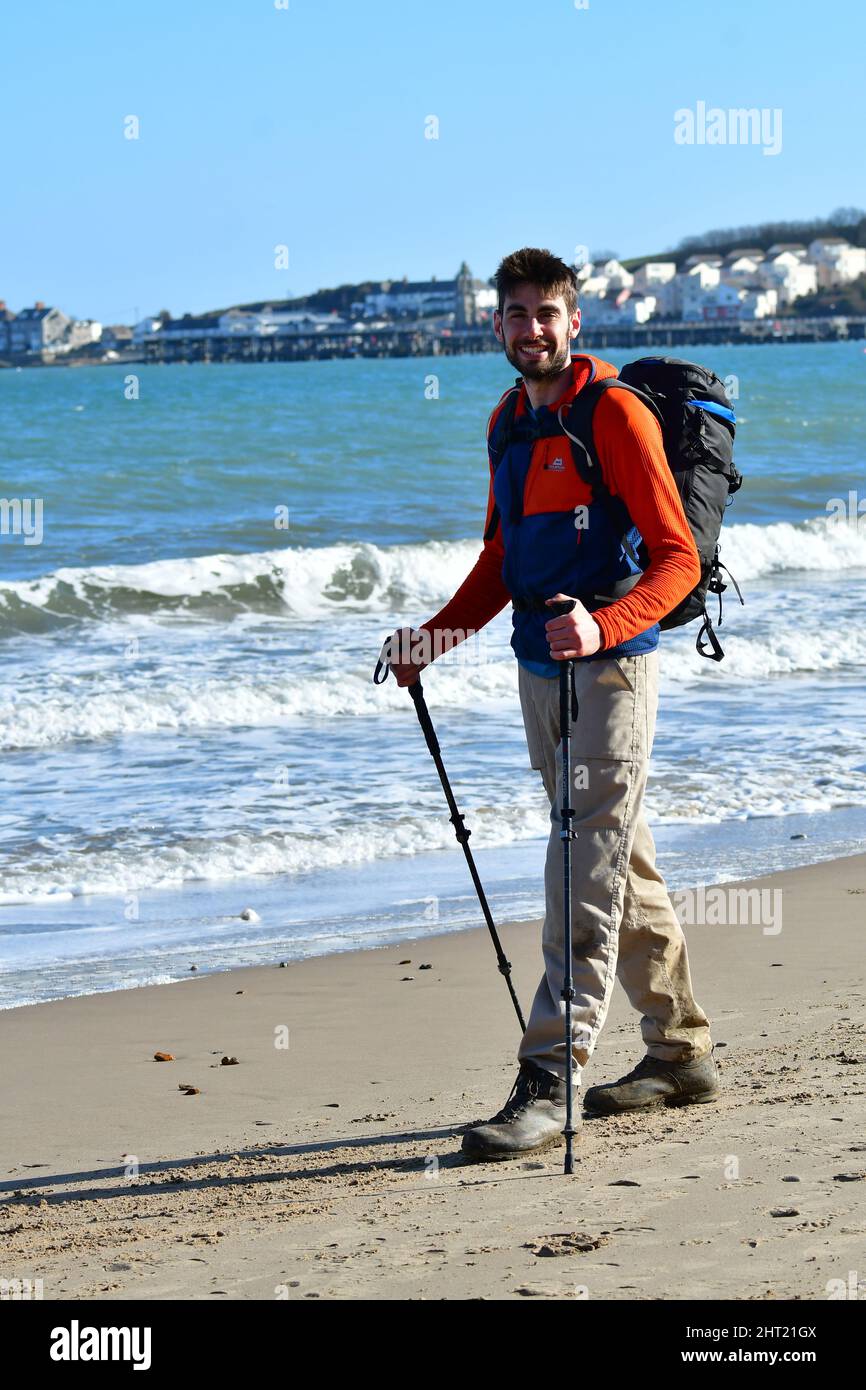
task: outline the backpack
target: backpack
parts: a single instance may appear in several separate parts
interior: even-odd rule
[[[736,418],[722,382],[711,370],[682,359],[647,357],[625,364],[618,376],[589,382],[573,399],[563,420],[563,406],[558,413],[559,424],[571,440],[573,460],[578,473],[591,489],[594,499],[603,503],[614,516],[624,546],[632,561],[643,571],[650,560],[643,540],[635,553],[627,534],[634,528],[622,501],[612,495],[605,485],[593,438],[592,419],[596,404],[606,389],[625,389],[638,396],[660,422],[666,456],[697,548],[702,577],[693,590],[659,623],[662,631],[703,619],[695,644],[700,655],[720,662],[724,655],[705,604],[709,592],[719,597],[718,625],[722,623],[722,594],[728,587],[721,574],[727,573],[742,605],[744,600],[735,579],[719,559],[719,536],[726,507],[744,480],[732,462]],[[494,467],[501,457],[514,419],[518,395],[514,389],[505,401],[501,425],[497,422]]]

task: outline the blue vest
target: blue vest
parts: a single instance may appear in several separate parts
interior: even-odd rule
[[[551,659],[544,626],[553,614],[541,610],[541,601],[559,592],[578,598],[590,612],[603,606],[614,584],[641,573],[622,541],[624,537],[635,554],[642,540],[636,526],[619,529],[604,503],[592,500],[590,489],[577,472],[568,436],[562,431],[556,414],[543,405],[535,412],[528,411],[512,423],[502,452],[502,428],[507,411],[500,411],[489,436],[491,462],[496,463],[492,487],[500,521],[505,554],[501,576],[514,601],[512,647],[519,661],[538,674],[556,676],[562,664]],[[658,647],[660,628],[657,623],[627,641],[579,660],[646,653]]]

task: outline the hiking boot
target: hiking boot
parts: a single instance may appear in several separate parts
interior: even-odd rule
[[[719,1088],[718,1071],[711,1051],[698,1059],[688,1062],[669,1062],[646,1055],[629,1074],[613,1083],[590,1088],[585,1094],[584,1106],[587,1111],[598,1114],[611,1114],[660,1104],[675,1105],[710,1102],[716,1098]]]
[[[506,1105],[487,1122],[469,1129],[463,1136],[462,1151],[469,1160],[490,1161],[510,1158],[537,1151],[563,1142],[562,1133],[566,1123],[566,1083],[530,1061],[523,1061]],[[574,1105],[574,1126],[580,1124],[580,1106]]]

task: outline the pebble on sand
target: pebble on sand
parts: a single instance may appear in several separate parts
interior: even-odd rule
[[[220,1064],[221,1066],[238,1065],[239,1063],[237,1057],[223,1056]]]
[[[154,1055],[154,1060],[160,1062],[171,1062],[175,1060],[174,1056],[167,1052],[157,1051]]]

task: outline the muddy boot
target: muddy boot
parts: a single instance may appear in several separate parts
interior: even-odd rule
[[[491,1161],[511,1158],[538,1151],[563,1142],[562,1133],[566,1123],[565,1082],[531,1062],[522,1062],[512,1091],[503,1109],[486,1122],[467,1131],[462,1140],[462,1151],[468,1159],[476,1161]],[[575,1102],[575,1128],[579,1124],[580,1106]]]
[[[716,1098],[719,1088],[718,1071],[711,1052],[698,1059],[688,1062],[669,1062],[646,1055],[629,1074],[613,1083],[592,1087],[585,1094],[584,1107],[589,1113],[610,1114],[662,1104],[675,1105],[710,1102]]]

